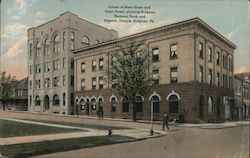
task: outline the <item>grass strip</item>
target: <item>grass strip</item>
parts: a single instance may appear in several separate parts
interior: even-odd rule
[[[111,128],[114,130],[131,129],[133,128],[125,127],[112,126],[104,125],[91,124],[83,123],[79,123],[63,122],[56,121],[44,120],[39,120],[29,119],[25,119],[25,120],[38,122],[47,123],[62,125],[72,126],[77,127],[88,128],[102,130],[109,130],[107,129]]]
[[[135,139],[133,138],[124,136],[114,135],[112,137],[104,136],[98,136],[88,137],[76,138],[59,140],[51,141],[47,141],[31,143],[20,144],[12,145],[5,145],[0,147],[0,148],[2,155],[9,157],[18,158],[30,157],[31,156],[46,154],[57,152],[74,150],[89,147],[119,143],[117,142],[131,141]]]
[[[6,120],[1,120],[0,118],[0,138],[10,137],[21,136],[40,135],[46,134],[63,133],[74,132],[78,131],[82,131],[84,130],[76,129],[70,129],[54,127],[47,126],[34,124],[25,123],[12,121]]]

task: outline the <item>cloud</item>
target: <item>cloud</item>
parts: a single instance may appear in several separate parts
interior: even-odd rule
[[[2,38],[14,39],[19,37],[20,35],[24,35],[26,34],[26,30],[27,30],[29,26],[23,24],[17,23],[12,23],[14,24],[9,24],[5,25],[5,28],[4,26],[3,31]]]
[[[38,10],[35,14],[36,18],[45,18],[47,15],[47,13],[39,11]]]
[[[229,40],[232,40],[234,38],[235,34],[239,32],[240,28],[239,27],[234,30],[228,33],[226,36]]]
[[[250,67],[244,66],[238,66],[235,70],[235,74],[241,73],[248,72],[250,71],[249,68]]]
[[[3,57],[14,57],[19,54],[19,53],[24,52],[25,48],[24,46],[26,45],[27,40],[27,36],[22,36],[22,37],[13,43],[7,51],[3,53]]]
[[[12,17],[10,18],[17,20],[22,18],[27,14],[29,7],[31,7],[33,3],[34,3],[38,0],[17,0],[11,5],[13,6],[7,9],[7,13]]]

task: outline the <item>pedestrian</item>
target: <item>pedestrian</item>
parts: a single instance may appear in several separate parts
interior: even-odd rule
[[[165,112],[163,116],[163,132],[165,128],[165,125],[169,131],[168,121],[169,119],[167,113]]]

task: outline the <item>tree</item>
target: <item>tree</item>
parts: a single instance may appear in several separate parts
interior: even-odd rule
[[[112,88],[115,93],[116,94],[122,97],[128,101],[130,105],[133,105],[132,109],[133,117],[133,121],[136,121],[136,97],[145,95],[146,93],[152,85],[154,81],[149,72],[149,63],[146,44],[142,41],[137,42],[133,40],[128,41],[122,44],[119,44],[116,46],[120,49],[112,54],[110,68],[106,72],[109,84],[112,85]]]
[[[15,92],[15,90],[17,82],[14,76],[8,75],[7,76],[6,72],[1,72],[0,75],[0,98],[2,102],[3,110],[4,112],[5,110],[5,108],[6,104],[10,98]]]

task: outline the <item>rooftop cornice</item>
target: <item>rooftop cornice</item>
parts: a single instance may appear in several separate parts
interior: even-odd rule
[[[156,28],[151,29],[141,32],[126,36],[112,40],[108,41],[107,42],[94,45],[91,45],[87,47],[77,49],[72,53],[76,54],[82,51],[100,47],[103,46],[111,45],[116,43],[144,36],[147,36],[154,33],[158,32],[169,32],[175,29],[181,29],[185,27],[185,26],[189,26],[193,24],[198,24],[196,25],[203,29],[207,32],[212,34],[217,38],[219,39],[228,46],[233,49],[236,49],[236,45],[235,45],[223,36],[222,35],[207,24],[198,17],[196,17],[194,18],[166,25]]]

